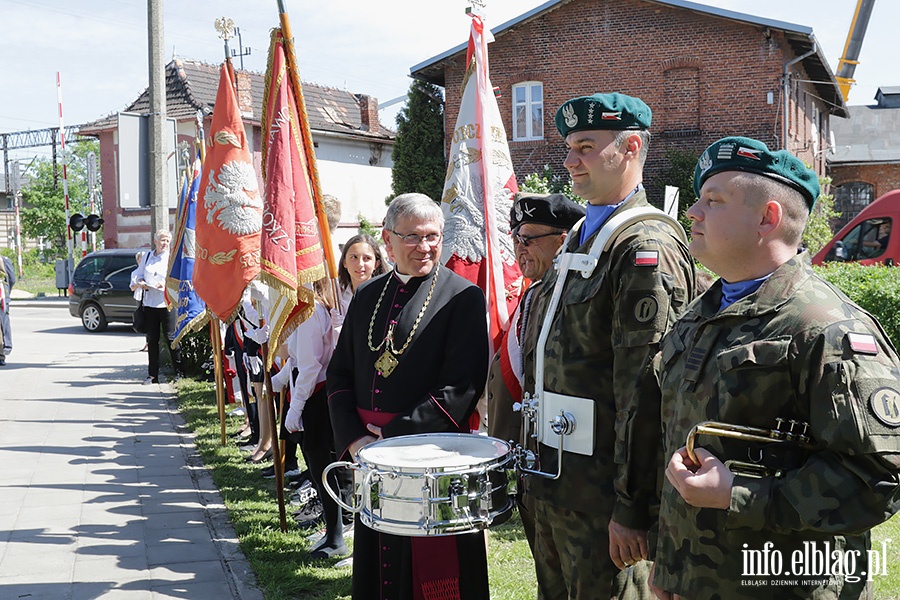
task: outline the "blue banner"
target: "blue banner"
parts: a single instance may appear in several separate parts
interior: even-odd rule
[[[196,243],[195,235],[196,213],[196,204],[202,171],[201,160],[198,154],[194,162],[189,176],[184,177],[176,218],[175,233],[173,237],[166,293],[166,299],[169,309],[177,312],[175,344],[186,334],[197,330],[207,322],[208,316],[205,304],[195,292],[192,281],[194,267]]]

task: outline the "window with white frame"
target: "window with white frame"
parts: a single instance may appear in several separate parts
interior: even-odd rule
[[[543,87],[541,82],[530,81],[517,84],[512,87],[513,109],[513,141],[519,141],[536,140],[543,139]]]

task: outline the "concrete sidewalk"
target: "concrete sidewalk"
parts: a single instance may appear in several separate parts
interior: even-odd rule
[[[12,304],[13,348],[6,367],[0,369],[0,599],[80,600],[102,598],[166,599],[262,599],[250,568],[238,546],[220,498],[174,406],[173,389],[166,385],[140,385],[146,374],[146,353],[137,352],[144,340],[124,326],[113,325],[106,333],[88,334],[68,312],[66,301],[39,299]]]

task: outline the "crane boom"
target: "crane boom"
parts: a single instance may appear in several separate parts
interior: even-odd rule
[[[838,69],[836,77],[845,102],[848,100],[850,88],[855,81],[853,75],[857,64],[863,41],[875,0],[858,0],[842,55],[838,63]]]

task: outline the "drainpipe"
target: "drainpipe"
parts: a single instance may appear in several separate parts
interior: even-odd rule
[[[789,81],[790,67],[817,52],[816,40],[812,40],[812,49],[808,52],[787,62],[784,64],[782,81],[783,91],[783,112],[782,141],[781,146],[783,150],[788,150],[789,123],[789,110],[790,90]]]

